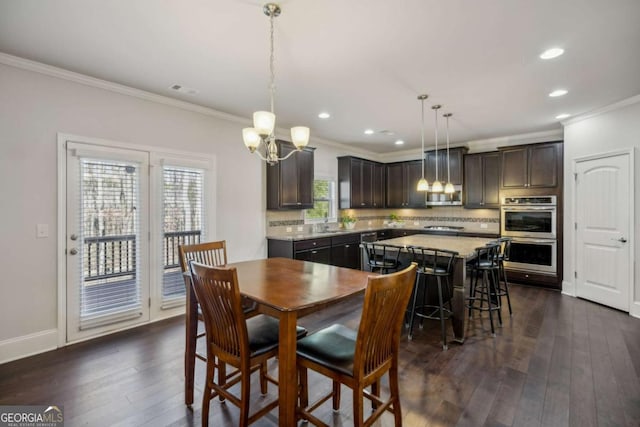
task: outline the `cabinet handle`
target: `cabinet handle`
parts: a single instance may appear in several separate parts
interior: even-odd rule
[[[361,203],[361,206],[364,206],[365,204],[366,203]]]
[[[313,246],[316,246],[317,244],[317,242],[313,242]]]
[[[302,203],[301,202],[297,202],[297,205],[301,205]]]
[[[345,245],[345,248],[349,248],[351,246],[349,245]]]
[[[317,254],[318,252],[319,251],[314,251],[316,250],[310,252],[313,254]]]

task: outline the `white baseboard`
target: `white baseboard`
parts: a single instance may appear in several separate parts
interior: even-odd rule
[[[635,301],[630,304],[630,308],[629,315],[638,318],[640,318],[640,301]]]
[[[565,295],[569,296],[576,297],[576,291],[574,282],[563,280],[562,285],[562,294]]]
[[[8,339],[0,342],[0,364],[55,349],[57,348],[58,340],[58,333],[57,329],[50,329],[23,336]]]

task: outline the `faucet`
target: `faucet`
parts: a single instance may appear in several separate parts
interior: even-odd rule
[[[328,219],[328,215],[329,214],[325,213],[324,220],[324,224],[322,228],[322,230],[326,232],[327,231],[329,230]]]

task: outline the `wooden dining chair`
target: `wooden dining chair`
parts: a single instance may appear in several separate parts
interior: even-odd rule
[[[335,324],[299,340],[297,346],[297,363],[301,389],[297,414],[298,418],[308,421],[317,426],[327,426],[311,413],[329,399],[333,397],[333,409],[338,411],[340,404],[340,385],[344,384],[353,390],[353,418],[355,426],[369,426],[387,410],[394,414],[395,426],[402,426],[402,419],[398,379],[398,349],[404,314],[411,294],[416,275],[416,263],[412,263],[409,267],[399,272],[369,277],[364,299],[364,304],[359,327],[357,332],[342,325]],[[333,383],[332,391],[311,405],[308,401],[308,387],[307,372],[309,368],[332,379]],[[390,394],[386,401],[382,400],[380,394],[380,380],[388,371]],[[363,416],[364,396],[372,402],[373,413],[365,420]],[[371,393],[364,389],[371,385]]]
[[[191,278],[185,275],[184,279],[186,288],[187,298],[187,308],[185,342],[185,404],[189,406],[192,405],[194,398],[194,382],[195,360],[199,359],[205,362],[207,361],[206,355],[197,352],[197,340],[205,336],[204,332],[198,333],[198,322],[203,322],[203,316],[191,285]],[[211,266],[223,266],[227,264],[226,241],[222,240],[196,244],[179,246],[179,261],[183,273],[189,272],[189,262],[194,261]],[[198,321],[194,322],[188,314],[194,311],[198,313],[197,317]]]
[[[236,268],[212,267],[192,261],[190,265],[193,288],[200,304],[204,320],[207,346],[207,371],[202,403],[202,427],[208,426],[211,399],[218,396],[223,400],[228,400],[240,408],[239,426],[247,426],[278,406],[277,398],[250,415],[249,408],[251,373],[259,370],[261,394],[266,394],[268,382],[278,385],[276,380],[268,375],[266,361],[277,355],[279,336],[279,319],[261,314],[247,319],[243,309]],[[240,393],[239,397],[229,390],[240,382]],[[297,327],[297,337],[305,336],[306,332],[305,328]],[[233,371],[227,372],[227,367],[231,367]]]

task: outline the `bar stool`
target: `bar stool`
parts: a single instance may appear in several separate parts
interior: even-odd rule
[[[412,340],[413,327],[415,318],[439,320],[441,325],[442,341],[443,350],[447,350],[446,330],[445,321],[451,317],[452,311],[451,301],[453,294],[450,277],[452,277],[454,260],[458,253],[453,251],[419,247],[409,247],[414,262],[418,264],[417,274],[413,292],[412,304],[410,310],[408,339]],[[427,304],[428,298],[427,286],[429,278],[435,278],[438,294],[438,305]],[[446,298],[449,308],[444,308],[445,295],[442,284],[442,277],[446,283]],[[422,290],[422,304],[417,304],[419,290]],[[422,319],[420,325],[422,328]]]
[[[402,247],[374,242],[363,242],[362,244],[364,248],[368,266],[372,272],[378,272],[382,274],[398,271],[400,266],[399,257]]]
[[[502,237],[496,240],[499,246],[498,257],[499,274],[498,281],[498,297],[506,296],[510,315],[512,315],[512,308],[509,293],[509,286],[505,269],[504,268],[504,261],[509,261],[510,250],[512,238],[506,237]]]
[[[492,243],[475,249],[476,255],[469,265],[471,269],[470,282],[470,295],[468,299],[468,303],[469,317],[472,318],[472,310],[484,311],[488,311],[491,327],[492,336],[496,337],[493,319],[493,311],[497,311],[499,323],[502,326],[500,298],[497,291],[499,284],[498,285],[499,268],[498,259],[499,245],[496,243]],[[486,301],[488,307],[483,307]],[[475,305],[477,300],[480,305]]]

